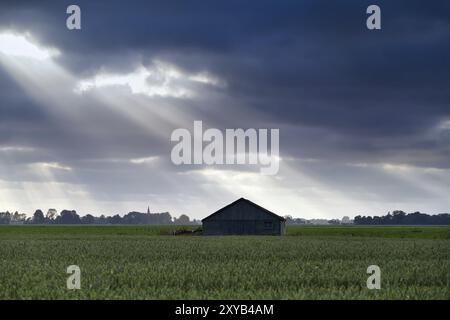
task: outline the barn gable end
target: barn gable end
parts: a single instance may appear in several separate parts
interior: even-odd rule
[[[266,209],[244,198],[241,198],[236,201],[215,212],[202,220],[203,226],[203,234],[208,235],[280,235],[284,233],[285,223],[285,219]]]

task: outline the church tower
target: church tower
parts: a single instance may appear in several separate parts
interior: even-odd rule
[[[150,214],[150,209],[148,205],[147,214]]]

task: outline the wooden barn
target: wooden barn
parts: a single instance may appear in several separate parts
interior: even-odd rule
[[[204,235],[283,235],[285,230],[285,219],[266,209],[244,198],[241,198],[236,201],[226,206],[212,214],[202,220]]]

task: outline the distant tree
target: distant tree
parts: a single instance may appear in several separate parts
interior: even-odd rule
[[[351,222],[351,221],[350,217],[346,216],[344,216],[341,221],[342,224],[350,224]]]
[[[450,225],[450,214],[446,213],[439,214],[435,215],[429,215],[424,213],[416,212],[407,214],[403,211],[398,210],[383,216],[374,216],[373,218],[369,216],[368,217],[357,215],[354,220],[354,223],[360,225],[370,225],[374,224],[379,225]]]
[[[96,219],[99,225],[100,224],[106,224],[107,222],[107,221],[106,217],[102,214],[98,219]]]
[[[20,213],[17,211],[13,214],[11,215],[10,220],[10,224],[23,224],[26,220],[26,214]]]
[[[8,211],[4,212],[0,212],[0,224],[10,224],[11,220],[11,213]]]
[[[43,213],[42,210],[38,209],[39,210],[36,210],[33,216],[32,221],[33,224],[41,224],[45,223],[45,218]]]
[[[46,218],[46,222],[49,223],[51,223],[56,219],[57,215],[57,210],[55,209],[49,209],[47,212]]]
[[[88,214],[84,216],[81,219],[81,223],[84,224],[94,224],[95,222],[95,217],[92,215]]]
[[[286,224],[293,224],[294,222],[294,220],[292,216],[290,215],[285,215],[284,217],[286,221]]]
[[[148,220],[146,214],[138,212],[130,212],[123,217],[121,222],[124,224],[147,224]],[[147,216],[149,216],[148,218],[150,218],[150,215]]]
[[[302,225],[306,224],[306,220],[302,218],[294,218],[290,215],[287,215],[283,217],[286,219],[286,224],[291,225]]]
[[[183,225],[187,225],[191,224],[190,218],[187,215],[183,214],[177,219],[175,219],[174,223],[176,224]]]
[[[405,224],[406,213],[402,211],[398,210],[394,211],[393,210],[392,223],[397,225],[401,224]]]
[[[122,220],[122,219],[117,213],[116,215],[111,217],[107,217],[107,223],[110,224],[121,224]]]
[[[63,210],[60,215],[55,219],[55,223],[58,224],[81,224],[81,220],[78,214],[73,210],[71,211],[67,210]]]
[[[167,212],[163,212],[163,213],[156,214],[158,215],[157,224],[168,225],[169,225],[173,223],[171,215]]]

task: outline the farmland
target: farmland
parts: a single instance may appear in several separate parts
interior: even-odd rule
[[[289,227],[285,237],[256,236],[228,237],[172,236],[174,226],[0,226],[0,299],[366,299],[450,299],[450,227]],[[81,290],[68,290],[66,286],[66,268],[70,265],[78,265],[81,270]],[[366,268],[374,264],[381,268],[381,290],[368,290],[366,286]]]

